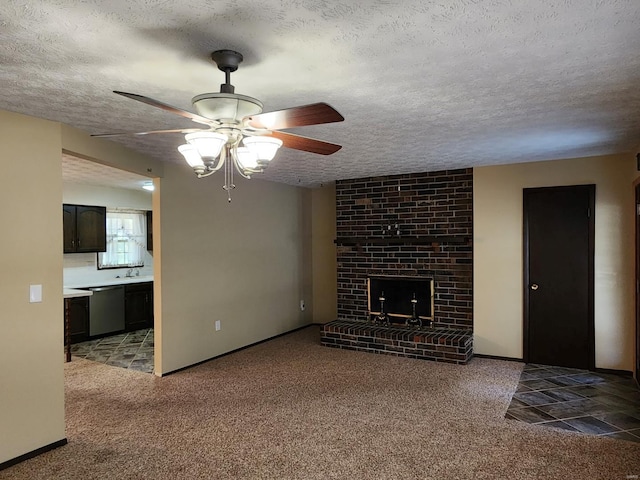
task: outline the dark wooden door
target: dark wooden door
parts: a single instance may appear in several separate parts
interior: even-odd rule
[[[636,360],[635,373],[636,381],[640,386],[640,184],[635,187],[636,210],[635,221],[636,262],[636,343]]]
[[[525,303],[524,314],[524,344],[525,362],[589,369],[595,368],[593,302],[594,220],[595,185],[524,189],[524,299]]]

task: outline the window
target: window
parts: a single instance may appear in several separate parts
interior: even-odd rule
[[[107,209],[106,220],[107,252],[98,253],[98,268],[101,269],[144,266],[144,259],[146,247],[146,215],[145,211],[121,210],[116,211]]]

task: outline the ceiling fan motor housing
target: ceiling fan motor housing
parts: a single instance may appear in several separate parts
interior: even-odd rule
[[[198,113],[202,116],[225,123],[240,123],[244,117],[258,114],[263,111],[263,103],[256,99],[245,95],[226,93],[206,93],[193,97],[192,102]]]

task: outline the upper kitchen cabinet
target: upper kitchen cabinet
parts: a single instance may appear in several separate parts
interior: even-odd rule
[[[106,207],[63,204],[63,237],[64,253],[102,252],[106,251]]]
[[[146,214],[147,246],[147,250],[151,252],[152,250],[153,252],[153,234],[152,221],[153,215],[152,211],[147,211]]]

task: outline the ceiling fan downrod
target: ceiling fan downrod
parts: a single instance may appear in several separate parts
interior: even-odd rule
[[[239,64],[243,61],[243,57],[241,53],[231,50],[216,50],[211,55],[212,60],[217,64],[219,70],[223,71],[225,74],[225,83],[220,85],[220,93],[228,93],[232,94],[235,93],[235,87],[230,82],[230,74],[238,69]]]

